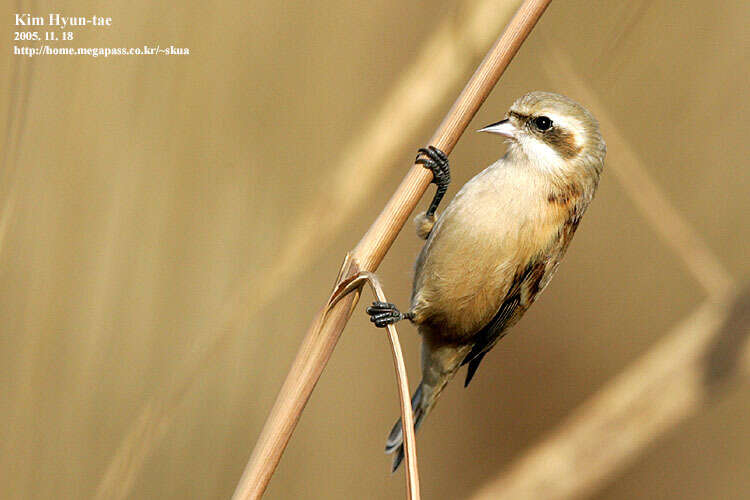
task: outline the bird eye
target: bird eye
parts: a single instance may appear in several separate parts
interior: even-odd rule
[[[546,131],[552,127],[552,120],[545,116],[540,116],[533,120],[535,127],[541,131]]]

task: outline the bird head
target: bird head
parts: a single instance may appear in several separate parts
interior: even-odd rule
[[[568,98],[558,94],[538,91],[526,94],[514,102],[505,119],[478,130],[498,134],[506,138],[509,143],[509,156],[513,159],[521,161],[525,160],[533,166],[554,174],[564,174],[576,171],[593,169],[597,177],[602,168],[606,147],[599,130],[598,122],[585,108]]]

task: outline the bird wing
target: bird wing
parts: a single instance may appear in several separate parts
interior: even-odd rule
[[[474,335],[474,340],[472,349],[463,360],[462,365],[469,364],[464,386],[468,386],[486,353],[507,333],[508,329],[517,322],[547,285],[556,271],[578,225],[580,218],[579,213],[574,213],[566,222],[555,240],[543,255],[533,258],[524,266],[517,271],[511,284],[507,291],[497,312],[491,320]]]
[[[461,364],[469,364],[464,387],[468,386],[484,356],[505,334],[510,326],[516,323],[531,304],[539,291],[539,287],[544,276],[545,261],[533,261],[521,273],[517,273],[497,312],[487,325],[476,333],[473,347]]]

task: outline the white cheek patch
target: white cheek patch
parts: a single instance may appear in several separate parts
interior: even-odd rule
[[[545,142],[528,133],[524,133],[519,139],[519,144],[528,160],[540,168],[547,170],[555,170],[561,167],[565,161],[559,153]]]

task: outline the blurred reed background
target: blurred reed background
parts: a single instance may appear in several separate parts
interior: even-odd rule
[[[19,1],[4,8],[10,33],[13,13],[112,16],[112,28],[79,30],[70,46],[114,47],[156,44],[189,47],[192,55],[179,57],[13,57],[11,41],[0,54],[4,76],[0,202],[0,495],[4,498],[137,498],[225,498],[230,496],[308,323],[327,296],[341,260],[371,222],[498,32],[475,30],[476,38],[456,48],[456,79],[433,106],[420,113],[420,92],[411,96],[418,130],[401,135],[395,156],[355,148],[425,48],[437,25],[448,35],[465,24],[477,2],[285,3],[281,2],[157,3],[139,0],[109,4],[75,0],[62,7],[43,1]],[[747,159],[748,2],[732,0],[720,3],[554,1],[473,123],[472,130],[501,118],[514,98],[536,88],[573,94],[571,83],[550,70],[550,54],[561,52],[597,96],[659,185],[735,277],[748,277],[750,182]],[[453,499],[469,495],[648,348],[703,300],[704,291],[640,216],[613,177],[605,172],[600,190],[559,273],[537,305],[487,359],[468,391],[453,383],[418,437],[423,497]],[[267,493],[266,498],[400,498],[403,494],[403,478],[391,476],[382,443],[399,410],[389,351],[384,335],[369,326],[361,303],[310,401]],[[747,498],[750,494],[749,383],[658,440],[594,498]],[[392,301],[408,303],[412,264],[421,243],[407,226],[378,272]],[[454,184],[447,195],[504,152],[501,141],[468,132],[451,156]],[[406,324],[400,330],[413,383],[418,377],[418,338]],[[499,0],[483,14],[502,26],[519,2]],[[337,187],[352,183],[361,187],[347,194]]]

